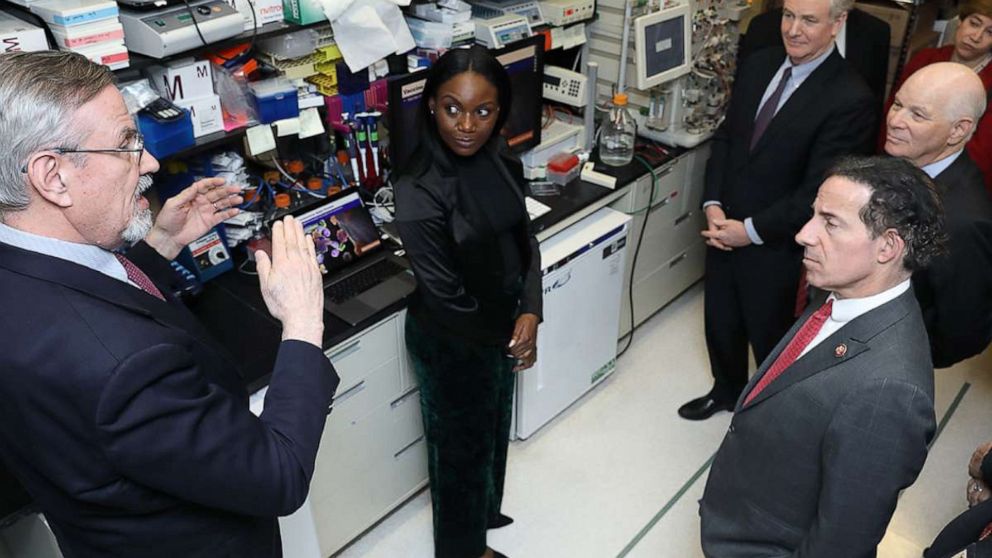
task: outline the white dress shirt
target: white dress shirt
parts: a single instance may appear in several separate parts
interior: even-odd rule
[[[804,63],[796,65],[792,63],[788,56],[769,82],[756,111],[755,119],[763,106],[777,88],[786,68],[791,68],[791,76],[789,81],[782,93],[775,111],[777,113],[790,97],[817,68],[833,53],[834,48],[829,48],[822,54],[814,59]],[[765,243],[754,227],[752,217],[746,217],[743,222],[747,235],[753,244],[760,245]],[[717,200],[710,200],[703,203],[703,208],[712,205],[723,205]]]
[[[128,280],[127,273],[123,266],[111,252],[97,246],[70,242],[25,232],[0,223],[0,242],[19,248],[68,261],[90,268],[107,276],[129,284],[140,289],[140,287]]]
[[[912,282],[908,279],[883,292],[868,297],[847,299],[839,299],[832,293],[827,300],[833,300],[833,305],[831,311],[831,315],[826,321],[818,333],[800,355],[800,358],[849,322],[862,315],[896,298],[907,291]]]

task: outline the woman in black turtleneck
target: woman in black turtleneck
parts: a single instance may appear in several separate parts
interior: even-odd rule
[[[398,229],[419,285],[408,309],[405,340],[418,378],[427,441],[434,524],[435,556],[447,558],[501,557],[486,545],[486,530],[506,525],[513,520],[500,513],[512,406],[514,372],[531,367],[537,358],[536,339],[542,308],[540,256],[525,208],[523,192],[501,161],[504,144],[498,133],[509,112],[510,86],[506,71],[484,47],[450,50],[430,68],[423,95],[419,144],[407,168],[400,169],[395,191]]]

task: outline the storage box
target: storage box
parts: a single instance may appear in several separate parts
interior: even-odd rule
[[[161,160],[195,144],[191,117],[188,111],[184,111],[183,117],[171,122],[158,122],[148,115],[140,112],[138,114],[138,126],[145,140],[145,149],[155,157]]]
[[[193,133],[195,137],[200,137],[224,130],[223,114],[219,95],[215,94],[204,98],[175,102],[179,106],[190,111],[193,128]]]
[[[125,68],[129,66],[129,52],[121,41],[116,42],[109,42],[73,48],[71,50],[85,56],[90,60],[98,64],[102,64],[108,66],[111,70],[115,70]]]
[[[115,43],[122,43],[124,39],[124,32],[123,27],[117,19],[113,19],[69,27],[52,25],[51,30],[57,44],[58,48],[76,48],[110,42]]]
[[[284,20],[301,25],[305,25],[325,20],[326,18],[324,14],[322,4],[317,0],[282,0]]]
[[[155,66],[148,70],[151,83],[162,96],[175,102],[195,100],[209,97],[215,94],[210,62],[206,60],[195,61],[190,59],[183,59],[164,66]]]
[[[283,20],[284,14],[284,10],[282,0],[253,0],[255,15],[253,19],[251,8],[247,0],[224,0],[243,15],[244,19],[244,30],[248,31],[253,30],[256,23],[260,27],[266,24]]]
[[[258,118],[261,123],[269,123],[282,119],[295,117],[299,115],[298,96],[297,89],[287,80],[280,78],[276,78],[248,84],[256,107]]]
[[[31,51],[48,50],[49,46],[43,29],[23,21],[16,17],[0,10],[0,53],[23,51]]]
[[[116,19],[119,14],[118,6],[115,1],[101,0],[46,0],[31,4],[31,11],[40,16],[46,23],[65,26],[79,25],[107,19]]]

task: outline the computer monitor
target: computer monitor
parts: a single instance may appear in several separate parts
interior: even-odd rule
[[[691,11],[687,2],[638,17],[634,21],[636,88],[645,90],[689,73],[691,69]]]
[[[501,49],[491,51],[507,71],[511,83],[512,99],[510,112],[501,131],[512,151],[519,153],[539,145],[541,141],[542,103],[544,60],[544,36],[539,34],[513,43]],[[402,168],[415,150],[418,134],[417,110],[421,101],[427,75],[423,70],[389,80],[387,89],[389,108],[388,118],[390,155],[393,168]]]
[[[304,232],[313,236],[318,266],[323,274],[333,273],[346,267],[359,259],[376,252],[382,247],[377,230],[367,209],[364,205],[357,190],[352,188],[328,198],[317,205],[298,210],[292,213],[302,225]]]

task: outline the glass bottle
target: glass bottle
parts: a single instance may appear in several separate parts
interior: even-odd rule
[[[634,144],[636,132],[636,124],[626,107],[628,99],[625,93],[616,93],[613,98],[613,105],[601,127],[599,145],[599,157],[603,163],[612,166],[623,166],[631,162],[634,152]]]

